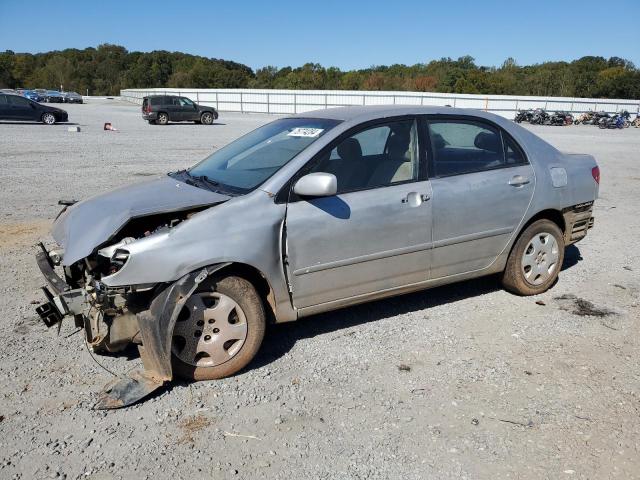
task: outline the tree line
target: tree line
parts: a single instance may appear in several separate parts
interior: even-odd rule
[[[640,99],[640,70],[630,61],[617,57],[588,56],[569,62],[562,61],[523,66],[517,64],[513,58],[509,58],[499,67],[477,66],[473,57],[447,58],[411,65],[374,66],[366,69],[343,71],[335,67],[325,67],[316,63],[308,63],[300,67],[278,67],[268,66],[255,70],[236,62],[169,51],[129,52],[123,46],[104,44],[96,48],[72,49],[33,54],[8,51],[0,53],[0,88],[35,88],[62,89],[95,95],[117,95],[120,89],[162,87],[187,88],[238,88],[352,90],[388,90],[454,93],[521,95]]]

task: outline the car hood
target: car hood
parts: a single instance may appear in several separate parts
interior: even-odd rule
[[[229,199],[227,195],[198,188],[165,176],[100,194],[75,204],[64,210],[55,221],[51,232],[54,239],[64,250],[63,265],[70,265],[87,256],[115,235],[130,219],[154,214],[165,213],[221,203]]]

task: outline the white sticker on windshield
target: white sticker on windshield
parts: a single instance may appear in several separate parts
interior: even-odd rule
[[[287,136],[300,137],[309,137],[313,138],[317,137],[322,133],[324,129],[317,128],[295,127]]]

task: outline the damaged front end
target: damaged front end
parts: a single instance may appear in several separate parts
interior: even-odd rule
[[[203,202],[200,193],[195,193],[201,197],[187,205],[180,196],[182,209],[150,213],[149,208],[137,209],[146,213],[135,217],[136,205],[129,205],[124,214],[117,210],[110,216],[103,214],[94,218],[94,226],[87,221],[89,214],[98,212],[102,204],[114,202],[108,197],[96,197],[64,209],[54,223],[53,236],[60,246],[49,250],[41,243],[36,254],[36,261],[47,283],[43,290],[47,301],[35,309],[47,327],[60,326],[63,319],[72,319],[76,327],[83,329],[88,346],[96,353],[112,353],[121,351],[131,344],[138,345],[145,370],[132,372],[126,377],[106,386],[97,403],[96,408],[118,408],[132,404],[159,388],[172,378],[170,334],[185,294],[217,268],[203,268],[176,281],[128,285],[108,285],[104,280],[114,276],[126,265],[130,255],[128,248],[139,241],[155,241],[170,233],[172,229],[195,214],[225,200],[222,196],[211,195],[208,202]],[[89,249],[87,237],[99,242]],[[148,197],[136,196],[149,203]],[[163,179],[159,186],[167,184]]]
[[[137,344],[144,367],[144,371],[132,371],[125,377],[106,385],[97,402],[96,408],[103,409],[121,408],[132,404],[147,396],[172,379],[171,356],[171,334],[177,318],[186,300],[202,281],[225,264],[205,268],[187,275],[175,282],[168,284],[133,286],[118,288],[107,287],[95,276],[87,274],[81,282],[76,274],[83,269],[77,265],[64,269],[66,279],[62,279],[55,271],[56,263],[61,254],[59,250],[48,251],[41,243],[40,250],[36,255],[37,262],[48,285],[42,288],[47,301],[35,309],[47,327],[59,326],[65,317],[72,318],[76,326],[83,329],[87,343],[94,352],[118,352],[133,342]],[[112,258],[119,262],[119,249],[115,249]]]

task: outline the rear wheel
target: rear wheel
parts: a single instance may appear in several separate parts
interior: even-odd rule
[[[50,125],[54,124],[56,120],[54,115],[51,113],[47,112],[43,114],[41,118],[42,122],[48,125]]]
[[[502,280],[503,286],[508,290],[519,295],[534,295],[542,293],[551,287],[556,280],[564,259],[564,252],[565,248],[563,235],[559,227],[553,221],[543,219],[535,222],[525,229],[516,242],[509,256]]]
[[[214,122],[213,114],[209,112],[205,112],[201,115],[200,119],[201,123],[206,125],[210,125]]]
[[[178,317],[172,336],[172,358],[174,370],[178,376],[191,380],[206,380],[222,378],[236,373],[248,364],[259,350],[265,331],[266,317],[262,301],[251,283],[241,277],[229,276],[213,282],[213,284],[194,292],[186,302]]]
[[[159,125],[167,125],[169,120],[168,114],[163,112],[162,112],[158,114],[156,122]]]

